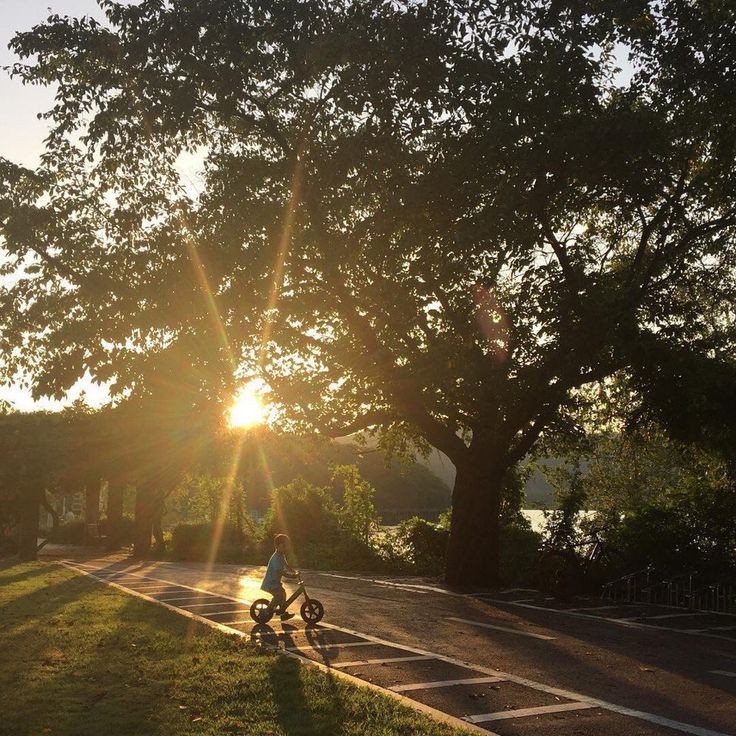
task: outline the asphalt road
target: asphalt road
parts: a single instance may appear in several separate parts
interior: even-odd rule
[[[736,735],[736,617],[643,606],[614,607],[595,600],[562,605],[523,590],[499,591],[490,595],[457,595],[437,584],[415,578],[375,578],[350,574],[303,571],[309,594],[321,600],[326,608],[325,626],[317,640],[296,618],[287,625],[273,620],[265,632],[248,619],[247,608],[231,599],[249,602],[264,595],[258,588],[265,568],[216,565],[210,571],[202,564],[127,561],[117,557],[85,561],[85,570],[162,601],[263,638],[379,686],[392,689],[433,708],[465,719],[502,736],[541,734],[552,736],[648,735],[681,733]],[[223,596],[198,600],[194,588]]]

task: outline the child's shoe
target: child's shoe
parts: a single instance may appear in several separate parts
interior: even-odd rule
[[[280,615],[280,620],[282,621],[286,621],[294,617],[295,613],[285,612]]]

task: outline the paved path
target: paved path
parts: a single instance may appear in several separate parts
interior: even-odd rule
[[[309,593],[323,601],[327,613],[322,626],[308,630],[297,617],[289,623],[258,627],[249,619],[248,602],[264,595],[258,589],[264,568],[217,565],[208,571],[204,565],[156,562],[137,563],[110,556],[74,564],[88,573],[184,612],[247,634],[261,643],[277,646],[406,697],[419,704],[464,720],[476,730],[504,735],[597,736],[604,734],[647,736],[682,733],[711,736],[736,732],[736,616],[702,615],[660,607],[607,606],[596,600],[563,607],[525,590],[502,591],[491,595],[456,595],[438,585],[412,578],[378,578],[338,573],[304,572]]]

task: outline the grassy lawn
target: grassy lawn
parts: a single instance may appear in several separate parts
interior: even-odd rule
[[[289,658],[259,651],[255,646],[93,581],[54,564],[0,564],[0,689],[2,704],[0,734],[27,735],[60,734],[106,736],[169,734],[224,734],[263,735],[350,734],[459,736],[462,732],[434,722],[389,698],[345,682]]]

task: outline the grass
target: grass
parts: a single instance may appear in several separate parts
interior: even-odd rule
[[[0,721],[0,734],[18,736],[72,735],[117,736],[240,734],[250,736],[292,736],[349,734],[455,736],[466,733],[435,722],[388,697],[347,683],[296,660],[261,651],[248,641],[232,637],[51,563],[9,564],[0,564],[0,690],[3,706]]]

